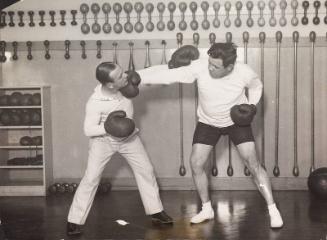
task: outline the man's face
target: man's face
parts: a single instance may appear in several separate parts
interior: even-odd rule
[[[127,75],[119,65],[116,65],[116,67],[112,72],[111,70],[110,76],[113,80],[114,78],[114,82],[111,82],[107,83],[108,87],[111,88],[119,89],[127,85]]]
[[[209,56],[208,65],[208,69],[210,74],[212,78],[217,79],[217,78],[221,78],[229,74],[233,69],[233,65],[230,65],[225,68],[223,65],[223,63],[222,59],[218,58],[213,58]]]

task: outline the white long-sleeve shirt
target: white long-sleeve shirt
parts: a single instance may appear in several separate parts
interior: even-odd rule
[[[241,63],[235,63],[233,71],[226,76],[222,78],[215,79],[210,76],[208,68],[208,59],[197,59],[199,60],[192,61],[190,65],[174,69],[168,69],[168,65],[158,65],[137,71],[140,75],[142,84],[169,84],[177,82],[182,83],[191,83],[197,80],[199,99],[197,114],[200,122],[217,127],[226,127],[234,124],[230,116],[230,110],[234,105],[243,103],[254,104],[256,105],[260,100],[262,93],[262,84],[258,76],[248,65]],[[249,99],[248,100],[245,94],[245,88],[248,88]]]
[[[114,96],[110,97],[106,97],[101,91],[101,83],[95,87],[93,94],[90,97],[86,105],[86,110],[84,122],[84,132],[86,136],[91,137],[95,137],[99,136],[108,135],[105,130],[104,123],[106,119],[109,114],[114,111],[121,110],[125,111],[128,118],[133,119],[133,105],[131,100],[126,98],[119,92]]]

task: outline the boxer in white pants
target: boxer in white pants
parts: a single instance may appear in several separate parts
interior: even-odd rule
[[[98,85],[86,104],[86,113],[84,123],[84,134],[90,138],[89,143],[89,154],[86,172],[78,187],[68,214],[67,231],[67,235],[80,235],[93,202],[104,169],[114,153],[118,152],[125,158],[133,170],[146,214],[151,216],[153,222],[157,222],[165,224],[170,224],[174,221],[163,211],[162,203],[160,199],[158,187],[151,162],[138,135],[138,130],[133,124],[133,106],[132,102],[129,98],[138,94],[137,84],[134,85],[132,77],[123,72],[122,68],[118,65],[110,62],[106,62],[100,64],[97,68],[96,75],[101,84]],[[126,116],[119,116],[114,119],[110,116],[118,112],[124,112]]]

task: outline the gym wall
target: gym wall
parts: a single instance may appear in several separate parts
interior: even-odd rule
[[[150,40],[150,60],[152,65],[160,64],[162,60],[162,40],[167,40],[166,55],[168,61],[172,53],[177,48],[176,33],[181,32],[184,38],[183,44],[193,44],[193,33],[199,33],[201,57],[206,57],[205,53],[210,44],[209,33],[216,33],[217,41],[225,41],[226,32],[232,33],[233,41],[239,46],[237,61],[244,62],[244,53],[243,32],[247,31],[250,35],[247,52],[247,63],[261,76],[261,50],[258,36],[260,32],[265,32],[266,36],[264,47],[264,142],[264,155],[262,151],[263,129],[263,116],[260,105],[253,127],[259,156],[264,156],[265,165],[273,184],[274,189],[307,189],[306,183],[312,162],[311,154],[314,148],[315,168],[326,166],[327,146],[327,129],[325,125],[327,96],[326,71],[327,57],[326,26],[323,21],[318,25],[313,24],[314,11],[312,4],[308,13],[309,25],[291,26],[292,11],[289,0],[286,15],[288,25],[272,27],[268,25],[270,14],[267,0],[264,15],[266,22],[265,27],[259,27],[256,22],[260,15],[257,5],[257,1],[253,1],[255,7],[252,13],[255,23],[251,28],[245,25],[248,15],[244,2],[241,17],[243,25],[238,28],[234,26],[234,20],[236,16],[235,1],[229,1],[232,5],[230,16],[233,26],[227,28],[223,24],[225,17],[224,1],[219,1],[221,5],[219,16],[221,23],[219,28],[202,29],[203,12],[200,7],[201,1],[195,1],[198,5],[196,19],[199,23],[199,30],[193,31],[189,28],[182,32],[177,27],[181,17],[178,5],[181,1],[176,2],[177,8],[174,14],[175,30],[160,30],[126,33],[93,33],[83,34],[80,27],[83,22],[83,17],[79,9],[81,4],[86,3],[89,7],[94,1],[89,0],[81,1],[47,0],[43,1],[29,0],[7,7],[4,11],[25,11],[25,27],[5,27],[0,30],[1,41],[7,41],[6,55],[8,60],[0,65],[1,73],[0,77],[1,85],[9,86],[34,85],[51,85],[53,157],[53,173],[55,181],[78,182],[84,173],[88,154],[88,138],[83,135],[83,125],[85,104],[97,83],[95,76],[95,68],[101,61],[113,61],[113,41],[118,43],[117,57],[119,63],[124,69],[128,69],[130,58],[129,41],[134,42],[133,59],[136,70],[144,68],[146,57],[145,41]],[[191,150],[191,145],[195,122],[194,84],[183,85],[183,152],[186,170],[186,176],[180,176],[179,172],[181,155],[180,138],[180,116],[179,87],[177,83],[167,86],[142,86],[139,96],[134,100],[135,118],[142,139],[153,163],[161,189],[194,189],[188,160]],[[255,189],[250,177],[244,175],[244,167],[233,145],[231,155],[233,176],[227,176],[229,154],[227,137],[222,137],[216,148],[218,175],[211,178],[212,189]],[[112,179],[113,189],[135,189],[135,183],[132,173],[126,163],[119,155],[115,155],[106,168],[103,177]],[[292,34],[296,30],[300,35],[298,51],[297,138],[297,149],[299,172],[298,178],[293,175],[294,159],[294,122],[293,45]],[[283,35],[280,54],[279,133],[278,153],[276,153],[276,89],[277,67],[277,45],[275,35],[277,31],[281,31]],[[312,81],[312,44],[308,36],[312,30],[317,35],[314,51],[314,97],[315,103],[314,128],[314,147],[312,143],[311,119],[312,93],[310,89]],[[39,19],[38,10],[56,11],[56,26],[51,28],[49,13],[45,18],[46,26],[42,27],[38,26]],[[28,10],[34,10],[36,27],[28,27]],[[11,59],[13,41],[19,42],[17,62]],[[50,60],[45,60],[44,40],[50,40]],[[71,40],[70,59],[65,59],[65,40]],[[59,10],[66,10],[66,26],[60,26]],[[77,26],[71,26],[71,9],[77,9]],[[32,41],[32,60],[27,59],[26,41]],[[157,5],[159,1],[151,2],[156,6],[152,16],[155,26],[159,19]],[[86,41],[86,59],[81,58],[80,40]],[[101,59],[97,58],[96,40],[102,40]],[[214,15],[212,7],[214,1],[209,1],[208,20],[212,22]],[[186,13],[186,20],[189,24],[192,19],[192,14],[188,6]],[[276,156],[278,156],[279,176],[272,174],[276,164]],[[94,16],[90,11],[87,16],[87,23],[91,25],[94,21]],[[126,23],[126,14],[123,9],[119,19],[121,24]],[[302,1],[299,1],[298,14],[300,20],[303,16]],[[113,26],[116,19],[111,9],[109,21]],[[163,20],[166,24],[169,19],[169,13],[166,7]],[[101,10],[97,19],[101,25],[104,21],[104,16]],[[138,21],[134,9],[131,14],[131,23]],[[148,20],[144,9],[141,20],[144,26]],[[277,1],[276,18],[280,19],[281,13]],[[114,5],[114,1],[96,1],[101,7],[104,2]],[[208,160],[208,172],[211,173],[212,159]],[[321,21],[324,16],[323,6],[319,9]],[[161,0],[166,5],[171,1]],[[141,0],[144,5],[150,1]],[[17,13],[14,20],[18,22]],[[138,1],[131,0],[133,5]]]

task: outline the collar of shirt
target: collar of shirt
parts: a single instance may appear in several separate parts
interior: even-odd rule
[[[100,84],[96,86],[94,90],[94,93],[92,98],[95,99],[103,101],[104,101],[120,100],[124,97],[122,95],[118,90],[117,94],[114,95],[109,97],[104,95],[103,94],[101,90],[101,86],[103,85]]]

